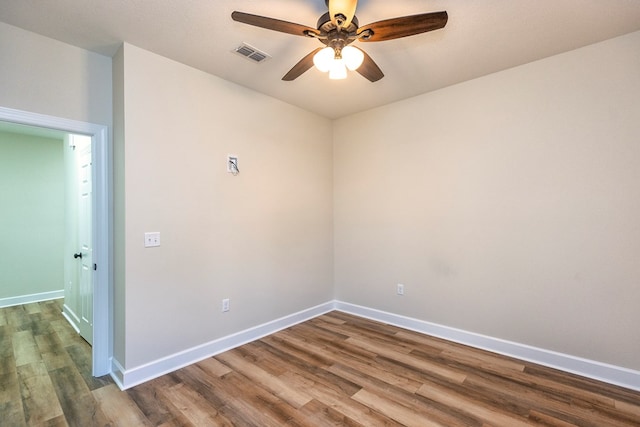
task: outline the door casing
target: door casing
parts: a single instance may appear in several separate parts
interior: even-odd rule
[[[71,133],[89,135],[92,139],[93,166],[92,171],[92,196],[92,223],[93,261],[97,267],[93,274],[94,291],[93,306],[93,316],[92,375],[99,376],[110,374],[113,336],[112,322],[113,284],[112,250],[113,246],[112,229],[113,220],[112,211],[112,164],[110,143],[107,126],[46,115],[8,108],[0,107],[0,120],[14,123],[58,130]]]

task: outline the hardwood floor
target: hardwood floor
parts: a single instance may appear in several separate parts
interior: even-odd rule
[[[122,392],[107,378],[90,377],[90,348],[62,318],[60,300],[0,309],[0,426],[214,426],[219,425],[232,426],[508,426],[531,425],[558,426],[640,426],[640,393],[482,351],[338,312],[332,312]]]
[[[113,383],[109,377],[95,378],[91,377],[91,348],[71,327],[61,314],[62,300],[57,300],[0,309],[0,426],[78,426],[107,425],[109,421],[102,413],[99,403],[91,392]]]

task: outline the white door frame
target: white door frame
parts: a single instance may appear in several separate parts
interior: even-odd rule
[[[20,124],[47,128],[72,133],[92,136],[93,178],[93,214],[92,229],[94,248],[94,262],[97,266],[94,276],[94,289],[93,308],[94,313],[92,357],[92,374],[97,377],[111,373],[112,338],[112,277],[112,223],[112,165],[110,144],[107,126],[100,125],[7,108],[0,107],[0,120]]]

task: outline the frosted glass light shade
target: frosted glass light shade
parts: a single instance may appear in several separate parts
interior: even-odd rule
[[[347,68],[352,71],[356,70],[362,63],[364,59],[364,53],[359,49],[355,47],[351,46],[345,46],[342,50],[342,57],[344,61]]]
[[[314,64],[319,71],[324,72],[330,71],[332,64],[334,60],[335,53],[333,48],[329,47],[325,47],[319,51],[315,54],[313,60]]]
[[[329,79],[345,79],[347,76],[347,69],[345,65],[345,61],[342,59],[334,59],[332,62],[331,67],[329,71]]]

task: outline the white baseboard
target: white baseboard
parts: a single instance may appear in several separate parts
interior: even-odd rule
[[[63,317],[67,320],[70,325],[75,331],[75,332],[79,334],[80,332],[79,325],[78,327],[79,322],[77,323],[75,322],[73,317],[69,315],[69,313],[65,310],[63,309],[62,313]]]
[[[111,376],[119,387],[124,390],[152,379],[215,355],[261,338],[281,330],[334,310],[334,302],[328,302],[263,324],[174,354],[134,368],[124,369],[117,360],[112,359],[112,371]]]
[[[207,343],[174,354],[127,370],[115,359],[111,360],[111,376],[122,391],[126,389],[207,358],[250,342],[331,311],[336,310],[455,342],[583,376],[634,390],[640,391],[640,372],[625,368],[500,339],[379,310],[334,300]]]
[[[125,370],[122,366],[117,360],[112,357],[110,360],[111,364],[111,370],[110,375],[116,384],[121,390],[126,390],[124,389],[134,386],[124,387],[124,374]]]
[[[523,360],[616,385],[635,390],[640,392],[640,372],[617,366],[517,343],[445,326],[378,310],[339,301],[335,301],[334,306],[336,310],[400,327],[440,338]]]
[[[53,291],[19,296],[0,299],[0,308],[26,304],[57,299],[64,298],[64,290],[56,290],[58,291]]]

